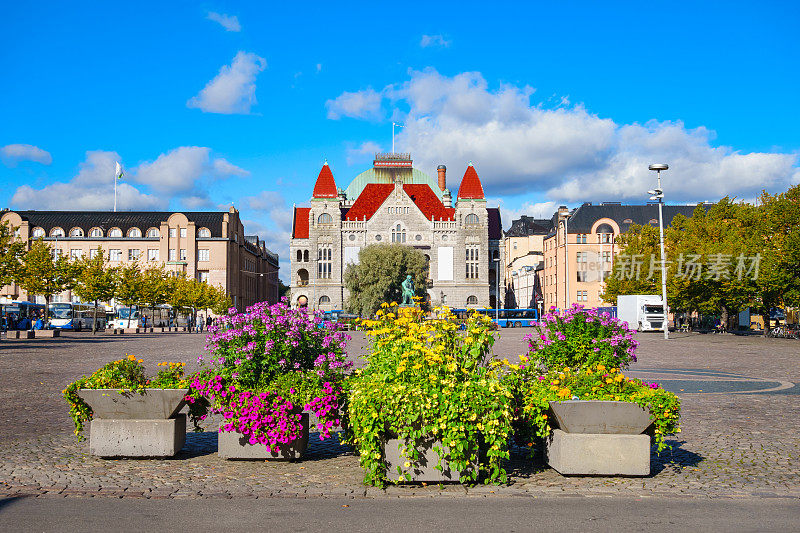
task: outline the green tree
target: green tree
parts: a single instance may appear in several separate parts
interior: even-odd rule
[[[23,242],[14,240],[14,232],[16,228],[12,227],[9,223],[4,223],[0,225],[0,287],[18,281],[20,277],[22,267],[22,263],[21,259],[24,254],[25,247]]]
[[[402,294],[401,284],[407,275],[411,275],[414,282],[416,295],[424,300],[426,293],[427,264],[424,255],[419,250],[400,244],[370,245],[359,251],[359,264],[349,264],[344,275],[345,288],[350,292],[346,307],[349,311],[365,317],[372,316],[383,302],[399,302]]]
[[[169,299],[170,285],[169,275],[165,270],[162,264],[158,266],[151,266],[142,271],[141,290],[141,300],[143,304],[154,309],[158,306],[167,303]],[[157,325],[152,322],[151,326]]]
[[[74,290],[84,302],[94,302],[94,317],[92,331],[94,335],[97,330],[97,324],[98,306],[100,301],[109,301],[115,297],[118,283],[117,269],[109,266],[100,247],[98,247],[95,257],[84,256],[80,261],[80,273],[77,278]]]
[[[23,256],[23,264],[20,276],[20,285],[29,295],[37,295],[45,297],[45,321],[48,317],[50,300],[53,295],[73,288],[79,272],[79,266],[70,262],[66,257],[60,254],[56,256],[50,247],[40,239],[33,242],[30,248]]]
[[[125,306],[130,307],[130,312],[128,315],[128,322],[127,326],[129,327],[133,313],[133,307],[138,306],[142,298],[142,290],[144,278],[137,263],[131,263],[119,268],[118,273],[118,282],[116,299]]]

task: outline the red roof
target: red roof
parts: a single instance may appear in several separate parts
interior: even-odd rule
[[[457,198],[472,199],[484,199],[484,193],[480,179],[472,164],[470,163],[462,179],[457,197]]]
[[[306,239],[309,238],[309,216],[310,208],[295,208],[294,212],[293,229],[293,238],[302,238]]]
[[[454,220],[454,215],[455,209],[451,208],[446,208],[433,191],[428,184],[405,184],[404,190],[429,221],[432,217],[436,220]]]
[[[326,161],[319,174],[313,190],[313,198],[337,198],[338,193],[334,178],[329,166]]]
[[[370,219],[394,189],[394,184],[381,184],[369,183],[363,190],[346,214],[346,220],[353,221]]]

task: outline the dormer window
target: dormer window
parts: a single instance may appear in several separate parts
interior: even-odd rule
[[[108,233],[108,236],[112,238],[122,238],[123,234],[121,229],[116,227],[111,229],[110,229]]]
[[[80,238],[84,236],[83,230],[80,228],[74,228],[70,230],[70,237],[76,238]]]
[[[149,228],[147,231],[147,237],[150,238],[158,238],[160,237],[160,233],[159,229],[155,228]]]
[[[45,231],[42,227],[37,227],[33,229],[32,233],[32,237],[35,238],[41,238],[45,236]]]
[[[64,237],[65,234],[63,229],[59,227],[58,227],[51,229],[50,236],[53,237]]]
[[[129,230],[128,235],[129,238],[140,238],[142,235],[141,231],[138,227],[134,227]]]
[[[90,231],[90,236],[94,238],[101,238],[103,237],[103,233],[102,229],[98,228],[92,228]]]
[[[207,228],[200,228],[198,231],[197,236],[201,238],[209,238],[211,237],[211,233],[209,229]]]

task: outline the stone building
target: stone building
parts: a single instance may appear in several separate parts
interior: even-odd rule
[[[220,286],[225,290],[239,310],[261,301],[277,302],[278,296],[278,256],[267,249],[266,244],[256,236],[246,235],[237,210],[232,207],[226,212],[172,212],[44,211],[5,211],[0,214],[0,223],[10,223],[15,230],[15,237],[29,244],[40,237],[58,253],[76,259],[86,255],[96,254],[99,247],[113,266],[136,262],[143,266],[162,264],[168,271],[185,273],[189,277]],[[13,284],[0,288],[0,295],[12,299],[27,299],[28,295],[17,285]],[[74,301],[73,294],[69,291],[55,297],[52,301]]]
[[[413,247],[423,252],[429,264],[427,295],[433,305],[445,304],[454,308],[494,307],[498,286],[503,287],[503,271],[499,267],[505,250],[501,247],[502,231],[499,209],[487,206],[480,178],[471,162],[465,171],[454,202],[447,186],[446,167],[438,166],[436,181],[413,166],[410,154],[376,154],[372,168],[358,174],[345,189],[338,189],[327,161],[323,166],[315,183],[309,207],[294,207],[292,235],[290,242],[291,277],[291,300],[293,304],[324,310],[343,309],[348,295],[343,283],[344,271],[349,263],[357,263],[359,251],[367,245],[398,243]]]

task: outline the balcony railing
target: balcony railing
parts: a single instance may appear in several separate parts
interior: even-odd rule
[[[297,282],[297,286],[308,286],[309,282],[308,280],[298,280]]]

